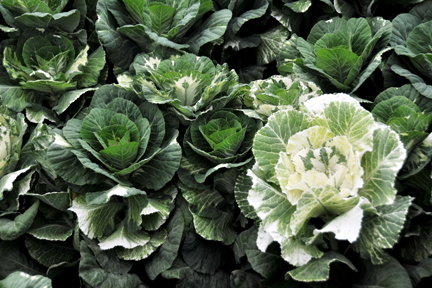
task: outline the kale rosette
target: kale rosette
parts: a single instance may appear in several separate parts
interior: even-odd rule
[[[117,183],[129,186],[133,183],[139,187],[158,190],[164,186],[173,176],[179,166],[181,155],[181,149],[176,140],[178,132],[175,121],[170,121],[169,115],[164,116],[157,106],[143,101],[134,93],[113,85],[105,85],[96,91],[92,99],[89,112],[80,119],[72,119],[68,121],[62,132],[63,136],[58,135],[56,140],[49,148],[48,157],[51,164],[61,177],[69,183],[80,185],[100,183],[108,178]]]

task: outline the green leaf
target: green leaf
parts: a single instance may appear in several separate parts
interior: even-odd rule
[[[296,209],[288,200],[285,194],[277,190],[272,186],[256,175],[253,170],[248,170],[247,175],[252,178],[253,183],[252,188],[249,192],[248,201],[251,206],[253,206],[255,211],[260,219],[262,220],[261,227],[274,238],[278,239],[282,236],[287,238],[291,236],[292,233],[290,227],[291,218]]]
[[[87,203],[84,196],[81,195],[74,199],[72,206],[69,210],[75,212],[77,216],[80,229],[91,239],[95,237],[100,237],[104,236],[105,228],[109,225],[114,228],[114,218],[116,214],[123,206],[121,203],[115,202],[111,202],[104,204],[100,204],[92,205]]]
[[[189,47],[189,51],[195,54],[199,54],[198,52],[203,45],[216,40],[222,36],[225,32],[227,28],[228,24],[232,17],[232,13],[229,9],[225,9],[212,13],[210,16],[205,22],[201,24],[195,32],[191,34],[186,43],[190,45]]]
[[[425,54],[432,53],[432,48],[430,44],[432,40],[432,36],[429,31],[432,29],[432,21],[428,21],[418,25],[410,32],[406,41],[406,47],[414,53],[417,54]]]
[[[145,264],[145,269],[148,276],[153,280],[161,273],[165,271],[171,267],[176,257],[177,257],[185,227],[185,223],[184,218],[180,210],[175,210],[172,215],[167,225],[167,231],[168,235],[166,241],[162,245],[149,259]]]
[[[288,273],[291,277],[297,281],[307,282],[328,281],[330,274],[330,264],[336,261],[343,263],[349,266],[353,270],[357,272],[357,270],[353,264],[344,255],[333,252],[327,252],[320,259],[316,259],[312,260],[307,264],[303,266],[290,271]]]
[[[415,235],[410,235],[401,239],[401,256],[409,262],[411,263],[424,261],[426,259],[432,254],[432,223],[429,219],[429,221],[423,221],[416,225],[411,225],[411,229],[415,231]]]
[[[45,93],[56,96],[64,93],[70,90],[76,89],[76,84],[75,82],[71,83],[61,81],[47,80],[36,80],[32,81],[20,82],[22,89],[27,89],[36,90],[36,91],[41,93]]]
[[[0,85],[0,92],[2,103],[10,109],[17,112],[21,112],[24,108],[30,107],[37,101],[40,96],[33,91],[28,90],[24,90],[21,86],[16,86]]]
[[[88,56],[87,61],[80,70],[84,73],[74,76],[73,80],[78,82],[78,87],[89,87],[94,86],[98,83],[100,75],[102,70],[105,66],[106,62],[105,57],[105,52],[101,46]]]
[[[279,25],[261,34],[260,35],[261,39],[261,43],[257,46],[257,65],[267,64],[275,60],[282,47],[282,43],[288,38],[289,33],[287,29],[281,25]]]
[[[27,232],[27,231],[31,226],[36,215],[39,207],[39,201],[37,201],[29,208],[22,214],[17,216],[13,221],[5,218],[4,217],[0,218],[0,239],[10,241],[16,239],[22,235]]]
[[[99,249],[97,245],[88,246],[84,241],[81,241],[80,249],[81,257],[79,268],[79,275],[85,282],[90,284],[93,287],[137,287],[142,284],[142,283],[138,276],[133,274],[126,273],[130,270],[131,266],[126,266],[126,264],[122,263],[117,259],[113,259],[116,255],[105,253]],[[121,266],[122,269],[108,269],[107,265],[111,264],[113,261],[120,262],[117,266]],[[93,255],[92,250],[93,250],[95,255]]]
[[[87,88],[85,89],[75,90],[64,93],[60,98],[58,103],[54,108],[53,106],[53,111],[57,111],[57,114],[61,114],[66,111],[66,109],[70,107],[70,105],[78,99],[85,93],[90,91],[94,91],[97,89],[93,88]]]
[[[145,245],[136,247],[132,249],[119,248],[116,252],[117,256],[122,259],[127,260],[131,260],[138,261],[146,258],[150,255],[160,246],[166,241],[167,236],[167,232],[165,229],[161,229],[155,233],[150,235],[150,240]]]
[[[26,273],[32,275],[44,274],[44,272],[33,259],[28,257],[24,252],[22,248],[16,241],[2,241],[0,244],[0,256],[2,260],[0,263],[0,278],[6,278],[10,274],[16,271],[21,271]]]
[[[25,244],[28,250],[30,255],[36,260],[43,265],[47,267],[58,264],[62,262],[70,262],[76,257],[77,251],[71,247],[67,243],[59,242],[55,242],[37,239],[30,236],[25,236]]]
[[[351,83],[346,83],[345,79],[347,79],[349,73],[352,69],[359,71],[362,64],[359,60],[359,56],[352,52],[348,50],[341,48],[334,49],[321,49],[316,52],[317,56],[317,61],[316,66],[324,71],[341,83],[348,85]]]
[[[26,232],[30,234],[36,238],[41,240],[60,241],[64,241],[71,236],[73,232],[73,228],[69,226],[68,222],[63,219],[60,219],[45,221],[41,218],[37,218],[34,222],[30,230]],[[63,216],[66,217],[68,216]]]
[[[396,196],[396,190],[394,187],[395,178],[399,170],[402,166],[406,157],[406,152],[401,141],[399,140],[399,136],[392,130],[386,126],[384,127],[380,127],[373,131],[373,150],[365,153],[362,159],[361,165],[364,169],[364,173],[363,177],[364,183],[363,187],[358,191],[359,195],[366,197],[374,207],[385,204],[392,204]]]
[[[4,192],[11,191],[12,191],[15,180],[22,174],[30,170],[31,169],[30,165],[29,167],[27,167],[5,175],[0,178],[0,200],[2,200],[4,196]]]
[[[98,16],[98,19],[95,24],[98,37],[103,45],[104,45],[107,51],[109,61],[119,67],[127,69],[137,54],[141,52],[139,48],[129,39],[123,36],[117,32],[117,24],[112,17],[109,7],[113,4],[117,4],[115,0],[108,1],[98,1],[96,8],[96,12]],[[112,11],[116,12],[115,9]]]
[[[132,249],[136,247],[142,246],[149,242],[150,238],[147,232],[143,231],[130,232],[126,229],[125,225],[120,225],[110,236],[102,238],[99,243],[99,247],[103,250],[111,249],[117,246],[123,247],[128,249]]]
[[[251,188],[253,183],[250,177],[246,176],[247,170],[245,172],[239,175],[236,181],[234,191],[235,198],[238,206],[245,217],[252,219],[255,223],[259,223],[259,218],[254,209],[249,203],[247,199],[249,191]]]
[[[247,10],[247,11],[241,14],[236,17],[233,17],[229,23],[226,33],[227,37],[232,39],[234,35],[238,32],[245,23],[251,20],[260,18],[264,15],[268,7],[269,3],[266,1],[261,0],[259,1],[255,1],[254,5],[254,9]]]
[[[116,146],[108,147],[100,151],[100,153],[110,164],[119,169],[123,169],[129,167],[135,160],[138,152],[139,144],[138,142],[132,142],[124,144],[120,144]]]
[[[51,279],[40,275],[32,276],[23,272],[16,271],[4,279],[0,281],[0,286],[7,288],[52,288],[52,284]]]
[[[165,35],[169,32],[172,20],[175,13],[175,8],[169,6],[165,4],[158,4],[154,3],[153,5],[148,5],[149,14],[152,23],[151,27],[153,32],[155,32],[159,35]]]
[[[411,288],[412,286],[410,279],[406,271],[397,260],[390,256],[386,263],[380,265],[374,264],[368,261],[363,261],[362,266],[360,270],[361,274],[359,282],[355,283],[352,287],[359,288],[367,288],[371,287],[384,288]]]
[[[432,276],[432,259],[425,259],[425,260],[416,265],[404,265],[404,267],[408,274],[411,280],[411,281],[416,288],[423,278],[427,278],[431,276]]]
[[[378,206],[377,209],[378,214],[369,214],[364,216],[362,227],[359,238],[353,245],[354,250],[360,253],[361,257],[368,259],[369,257],[374,265],[378,265],[383,263],[388,260],[388,256],[382,249],[392,248],[394,244],[398,241],[400,231],[403,227],[405,220],[405,218],[412,200],[410,197],[397,196],[393,204]]]

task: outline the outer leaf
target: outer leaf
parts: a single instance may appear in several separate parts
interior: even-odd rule
[[[385,288],[411,288],[412,286],[410,279],[407,273],[403,267],[399,263],[399,262],[392,257],[390,257],[386,263],[379,265],[373,264],[368,261],[363,261],[363,266],[361,270],[361,277],[359,282],[353,285],[353,287],[358,288],[366,288],[370,287]]]
[[[325,281],[329,279],[330,269],[330,264],[336,261],[341,262],[349,266],[353,270],[357,272],[357,270],[353,264],[344,256],[340,254],[333,252],[326,252],[324,256],[319,259],[315,259],[311,261],[307,264],[303,266],[290,271],[288,273],[292,278],[298,281],[307,282]]]
[[[197,30],[191,35],[186,43],[190,45],[188,50],[195,54],[198,54],[201,46],[205,44],[216,40],[224,34],[227,28],[228,24],[232,17],[232,12],[227,9],[223,9],[212,14],[204,23],[200,25],[199,29]]]
[[[397,196],[393,204],[389,205],[384,205],[377,207],[378,214],[370,214],[365,216],[362,227],[359,239],[353,245],[354,250],[360,253],[363,258],[371,258],[372,263],[376,265],[384,263],[388,257],[382,249],[391,248],[398,241],[399,235],[405,221],[405,217],[412,200],[412,198],[408,197]]]
[[[385,204],[390,204],[394,201],[396,193],[394,186],[395,177],[397,173],[402,166],[406,157],[406,152],[401,141],[400,142],[399,137],[394,131],[387,127],[381,127],[373,131],[373,150],[365,153],[362,159],[362,166],[364,170],[364,184],[363,188],[359,190],[359,195],[366,197],[374,207]]]
[[[56,243],[51,241],[41,240],[34,238],[28,235],[25,239],[25,244],[28,250],[30,255],[36,260],[43,265],[47,267],[64,262],[70,262],[76,257],[77,251],[64,242]]]
[[[169,221],[167,227],[168,236],[166,240],[162,245],[159,250],[157,250],[145,264],[146,273],[149,275],[150,279],[154,280],[159,274],[165,271],[170,268],[174,261],[177,256],[180,245],[185,227],[184,218],[180,210],[174,210],[172,217]]]
[[[37,265],[37,263],[27,256],[22,250],[16,241],[2,241],[0,244],[0,256],[2,260],[0,263],[0,278],[6,278],[10,274],[16,271],[21,271],[31,275],[44,274],[43,270]]]
[[[248,201],[251,206],[253,206],[258,216],[262,220],[261,227],[277,241],[281,240],[281,237],[289,237],[291,234],[290,224],[292,215],[297,207],[291,205],[291,204],[287,199],[286,195],[276,189],[257,176],[252,170],[248,170],[248,176],[252,178],[253,185],[251,190],[249,192]]]
[[[94,88],[85,88],[87,89],[76,90],[70,91],[63,94],[60,98],[57,106],[56,106],[52,109],[58,113],[58,114],[62,114],[70,105],[78,99],[80,98],[80,96],[87,92],[97,90]]]
[[[278,54],[282,47],[282,43],[288,38],[289,33],[287,29],[281,25],[279,25],[269,30],[264,33],[260,34],[261,39],[261,43],[257,47],[257,65],[267,64],[276,59],[277,54]]]
[[[165,229],[161,229],[152,235],[149,241],[145,245],[136,247],[137,248],[129,249],[121,248],[116,251],[117,256],[122,259],[127,260],[133,260],[138,261],[146,258],[155,251],[158,247],[164,243],[167,237],[167,233]]]
[[[122,204],[115,202],[110,202],[106,204],[91,205],[86,202],[85,197],[81,195],[74,199],[72,207],[68,209],[77,214],[79,226],[82,231],[91,239],[95,237],[102,237],[105,231],[106,225],[114,226],[114,218],[117,212],[122,208]]]
[[[149,242],[150,236],[144,231],[129,232],[124,225],[120,225],[111,235],[107,237],[102,239],[99,244],[99,247],[103,250],[111,249],[117,246],[120,246],[125,248],[130,249],[140,246],[142,246]]]
[[[13,221],[5,218],[0,218],[0,239],[10,241],[16,239],[25,233],[30,228],[37,213],[39,206],[39,201],[37,201],[29,208],[22,214],[16,217]]]
[[[18,271],[11,274],[4,279],[0,281],[0,286],[7,288],[52,288],[51,279],[40,275],[35,276],[31,276],[23,272],[18,272]]]

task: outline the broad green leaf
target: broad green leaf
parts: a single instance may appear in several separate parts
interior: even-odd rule
[[[4,279],[0,281],[0,286],[6,288],[52,288],[52,284],[51,279],[40,275],[32,276],[23,272],[16,271]]]
[[[108,59],[117,66],[118,66],[126,70],[137,54],[141,52],[134,42],[123,36],[116,31],[117,25],[111,15],[109,8],[110,5],[117,1],[111,0],[109,1],[98,1],[96,8],[96,12],[98,16],[98,19],[95,24],[98,37],[105,47],[108,55]]]
[[[298,0],[300,1],[295,1],[290,3],[286,3],[285,5],[295,12],[298,13],[305,13],[309,8],[312,4],[312,1],[310,0]]]
[[[404,267],[409,276],[411,280],[411,281],[416,288],[423,278],[427,278],[431,276],[432,276],[432,259],[425,259],[425,260],[416,265],[404,265]]]
[[[147,194],[143,191],[139,190],[135,188],[127,187],[119,184],[106,191],[99,192],[95,192],[87,193],[86,196],[86,202],[91,205],[97,205],[104,204],[108,203],[111,199],[112,196],[119,196],[124,198],[129,197],[136,195],[145,195]]]
[[[259,223],[259,218],[256,213],[253,207],[249,203],[247,199],[249,190],[251,189],[253,183],[250,177],[246,176],[246,171],[239,175],[236,181],[234,192],[236,202],[244,216],[251,219],[256,223]]]
[[[364,18],[351,18],[346,22],[346,26],[344,26],[336,32],[336,35],[349,42],[350,51],[351,51],[360,56],[365,48],[369,41],[371,41],[372,35],[371,27],[368,24],[367,20]]]
[[[339,18],[333,18],[326,21],[322,20],[313,26],[311,30],[307,39],[308,42],[314,45],[322,36],[328,33],[330,33],[334,34],[340,29],[345,26],[347,21],[345,19]]]
[[[188,50],[197,55],[202,45],[203,45],[216,40],[222,36],[225,32],[227,28],[228,24],[232,17],[232,13],[229,9],[224,9],[213,13],[210,16],[205,22],[201,24],[197,30],[190,36],[186,43],[190,45]]]
[[[61,114],[66,111],[67,108],[78,99],[85,93],[90,91],[94,91],[97,89],[93,88],[87,88],[85,89],[75,90],[64,93],[60,98],[58,103],[54,108],[53,106],[53,111],[55,111],[59,114]]]
[[[362,258],[370,259],[375,266],[387,262],[388,256],[383,249],[390,248],[398,241],[400,231],[403,227],[405,220],[405,218],[412,200],[410,197],[397,196],[393,204],[378,206],[377,208],[378,214],[369,214],[364,216],[362,227],[359,239],[354,243],[353,247],[355,251],[359,252]]]
[[[429,21],[418,25],[410,32],[406,41],[406,45],[409,50],[416,54],[423,54],[432,53],[432,48],[431,50],[430,44],[432,40],[432,35],[431,37],[430,31],[432,28],[432,21]]]
[[[62,242],[57,242],[42,240],[37,239],[30,236],[25,236],[25,245],[28,250],[30,255],[36,260],[43,265],[47,267],[58,264],[62,262],[70,262],[76,257],[77,251],[71,247],[66,243]]]
[[[39,201],[37,201],[29,208],[22,214],[17,216],[13,221],[4,217],[0,218],[0,239],[10,241],[16,239],[22,235],[27,232],[27,231],[31,226],[37,213],[39,206]]]
[[[281,25],[279,25],[261,34],[260,33],[261,41],[257,48],[257,65],[267,64],[276,59],[277,55],[282,48],[282,44],[288,37],[289,33],[287,29]]]
[[[233,17],[229,23],[226,33],[227,37],[232,39],[234,35],[238,32],[245,23],[253,19],[257,19],[263,16],[265,13],[269,5],[267,1],[263,1],[262,0],[258,1],[255,1],[254,6],[255,9],[251,9],[243,13],[236,17]]]
[[[75,82],[71,83],[61,81],[47,80],[36,80],[32,81],[20,82],[22,89],[28,90],[29,89],[37,91],[37,92],[49,94],[55,96],[62,94],[70,90],[76,89],[76,84]]]
[[[406,152],[397,134],[389,128],[385,126],[384,127],[380,127],[373,131],[373,150],[366,152],[363,156],[361,165],[364,170],[363,181],[364,179],[364,186],[359,191],[359,195],[366,197],[374,207],[385,204],[392,204],[396,196],[396,190],[394,187],[395,178],[399,170],[402,166],[406,157]]]
[[[50,26],[58,28],[60,30],[67,31],[65,32],[72,33],[77,28],[80,23],[80,19],[83,15],[77,10],[74,9],[72,10],[60,13],[53,14],[53,20],[50,24]]]
[[[83,73],[75,76],[72,80],[77,81],[79,87],[87,87],[94,86],[98,83],[100,75],[102,70],[105,66],[106,62],[105,57],[105,52],[102,47],[100,47],[87,57],[87,62],[81,69]]]
[[[359,199],[356,197],[345,199],[341,197],[339,193],[341,191],[331,186],[327,185],[322,188],[312,188],[302,193],[297,204],[295,213],[291,216],[290,226],[294,235],[298,234],[310,218],[313,218],[324,214],[327,215],[339,215],[350,210],[358,203]]]
[[[41,240],[60,241],[64,241],[72,235],[73,231],[73,227],[70,227],[68,222],[63,219],[60,219],[45,221],[41,218],[37,218],[34,222],[31,229],[26,232],[37,238]],[[63,216],[66,217],[68,216]]]
[[[392,21],[393,30],[390,43],[392,47],[399,45],[405,46],[408,36],[413,29],[421,23],[421,19],[411,14],[405,13],[397,15]]]
[[[214,274],[219,267],[221,263],[221,245],[216,242],[207,241],[194,232],[194,228],[190,228],[187,232],[182,246],[182,259],[192,268],[196,271],[200,273],[207,274]]]
[[[330,274],[330,264],[336,261],[343,263],[349,266],[353,270],[357,272],[356,267],[352,264],[350,260],[341,254],[333,252],[327,252],[320,259],[316,259],[312,260],[307,264],[301,267],[295,269],[288,272],[289,276],[287,274],[286,277],[290,276],[294,279],[298,281],[307,282],[328,281]]]
[[[198,216],[192,212],[192,214],[194,217],[194,225],[197,233],[207,240],[221,241],[223,244],[228,245],[232,244],[235,240],[236,234],[232,227],[233,223],[233,215],[230,213],[224,212],[223,211],[219,217],[210,218]]]
[[[172,20],[175,13],[175,8],[169,6],[165,4],[158,4],[154,3],[154,4],[148,6],[149,14],[152,23],[151,27],[152,31],[157,33],[159,35],[165,35],[169,32]]]
[[[81,195],[74,199],[72,206],[69,210],[73,211],[77,216],[80,229],[91,239],[95,237],[101,237],[104,235],[105,229],[107,225],[114,227],[114,219],[117,213],[123,206],[121,203],[115,202],[111,202],[104,204],[100,204],[92,205],[87,203],[84,196]]]
[[[275,183],[278,183],[275,173],[275,167],[279,159],[279,152],[286,150],[286,146],[290,137],[298,132],[306,129],[311,126],[311,119],[305,114],[301,112],[292,110],[286,111],[279,111],[271,115],[268,119],[268,123],[261,129],[257,133],[254,140],[253,150],[254,156],[260,168],[265,174],[266,179]]]
[[[116,146],[108,147],[100,151],[100,153],[110,164],[119,169],[124,169],[131,165],[136,159],[139,147],[139,142],[131,142],[124,144],[120,144]]]
[[[0,263],[0,278],[6,278],[10,274],[17,271],[21,271],[27,274],[33,275],[44,274],[44,270],[39,267],[37,263],[30,257],[27,256],[24,252],[22,248],[16,241],[2,241],[0,244],[0,256],[2,260]]]
[[[150,255],[160,246],[166,241],[167,235],[167,231],[164,229],[160,229],[159,231],[154,233],[155,234],[150,234],[150,239],[147,243],[142,246],[139,246],[132,249],[120,248],[116,251],[117,256],[122,259],[127,260],[131,260],[138,261],[146,258]]]
[[[128,273],[131,267],[123,263],[122,263],[117,259],[114,260],[115,255],[103,253],[106,251],[98,251],[94,246],[87,246],[85,242],[81,241],[80,249],[81,257],[79,268],[79,275],[85,282],[90,284],[94,287],[137,287],[143,283],[141,281],[137,275]],[[119,262],[114,266],[119,266],[123,269],[108,269],[111,262]]]
[[[282,241],[281,246],[281,257],[286,261],[292,265],[296,266],[300,266],[307,265],[308,261],[313,261],[312,258],[322,258],[323,252],[319,250],[317,246],[304,243],[303,239],[289,238]],[[258,233],[258,238],[260,235]]]
[[[117,246],[120,246],[128,249],[132,249],[139,246],[142,246],[149,242],[150,238],[147,232],[143,231],[130,232],[126,229],[125,225],[121,225],[109,236],[101,239],[99,243],[99,247],[103,250],[111,249]]]
[[[410,237],[405,237],[400,241],[401,247],[401,256],[406,260],[411,263],[424,261],[432,254],[432,223],[429,219],[429,221],[422,221],[416,225],[411,225],[412,230],[415,231],[412,236],[408,234]]]
[[[148,162],[134,173],[132,177],[132,181],[140,184],[144,188],[157,190],[162,188],[167,182],[171,180],[180,165],[181,155],[181,148],[174,137],[166,147],[164,148]]]
[[[29,90],[25,90],[20,86],[0,85],[0,96],[3,104],[13,111],[20,112],[24,109],[33,105],[33,103],[38,101],[41,96],[37,95],[34,91]]]
[[[177,257],[182,238],[184,232],[185,226],[184,218],[179,210],[174,210],[172,217],[168,222],[167,227],[167,231],[168,235],[165,242],[162,245],[149,259],[145,264],[145,269],[148,276],[149,274],[150,279],[154,279],[161,273],[165,271],[172,266],[175,259]]]
[[[256,175],[252,170],[248,170],[247,175],[252,178],[253,185],[249,192],[248,201],[251,206],[253,206],[256,213],[261,220],[261,227],[276,240],[279,241],[281,237],[289,237],[292,233],[290,228],[291,218],[296,209],[296,206],[292,206],[285,194],[277,190],[272,186]]]
[[[316,66],[324,71],[341,83],[348,85],[351,83],[346,83],[345,79],[347,79],[348,75],[352,69],[358,70],[359,72],[362,63],[358,61],[359,57],[354,53],[348,50],[341,48],[334,49],[321,49],[316,52],[317,58]]]
[[[410,82],[420,94],[430,99],[432,99],[432,87],[431,85],[427,85],[423,79],[417,75],[402,67],[396,64],[395,64],[391,66],[391,70],[397,74],[408,79]]]
[[[2,200],[5,192],[10,191],[13,189],[15,180],[21,175],[31,169],[30,165],[29,167],[27,167],[5,175],[0,178],[0,200]]]
[[[6,1],[2,1],[2,5],[7,9],[15,13],[19,14],[36,12],[47,13],[53,13],[53,11],[49,8],[48,4],[44,1],[28,0],[29,1],[9,0],[4,0]]]
[[[361,273],[359,281],[352,286],[358,288],[367,288],[371,287],[384,288],[409,288],[413,287],[407,272],[397,260],[390,256],[386,263],[380,265],[374,264],[369,261],[363,261],[362,266],[360,271]]]

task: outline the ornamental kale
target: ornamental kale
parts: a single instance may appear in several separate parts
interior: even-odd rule
[[[161,188],[172,178],[180,163],[181,151],[180,147],[176,140],[178,133],[176,126],[169,125],[177,121],[168,121],[169,115],[164,116],[157,106],[143,101],[134,93],[113,85],[105,85],[95,92],[90,105],[90,110],[79,119],[72,119],[68,121],[62,132],[48,150],[48,157],[52,166],[63,179],[70,183],[81,185],[99,183],[107,179],[126,186],[131,186],[133,182],[136,187],[148,188],[157,190]]]
[[[297,74],[303,79],[317,83],[325,92],[355,92],[381,63],[383,53],[392,49],[388,45],[392,31],[392,23],[379,17],[369,19],[361,18],[352,18],[348,20],[336,17],[326,21],[319,21],[312,29],[306,41],[294,34],[289,40],[285,42],[281,52],[278,57],[279,73],[284,74]]]
[[[294,279],[302,281],[317,281],[316,275],[302,276],[300,271],[316,265],[323,265],[327,261],[341,261],[352,267],[351,262],[342,255],[328,251],[326,239],[329,239],[331,248],[336,240],[348,240],[362,257],[369,259],[376,264],[384,263],[387,258],[383,249],[392,247],[396,242],[405,220],[405,216],[411,201],[410,197],[396,196],[394,185],[396,174],[403,165],[406,152],[397,134],[387,126],[375,122],[371,114],[361,107],[357,101],[347,95],[342,94],[332,95],[327,94],[306,101],[300,111],[290,110],[281,110],[269,117],[268,122],[257,134],[254,140],[253,151],[257,163],[248,173],[252,180],[252,185],[247,200],[261,221],[256,244],[263,252],[272,241],[280,242],[282,257],[292,265],[304,266],[288,272]],[[311,218],[318,218],[325,224],[316,228]],[[320,281],[328,279],[328,272],[323,277]]]
[[[3,104],[18,113],[27,108],[27,118],[33,122],[41,122],[46,118],[54,122],[56,117],[51,110],[51,108],[59,114],[63,113],[68,107],[84,93],[93,89],[88,88],[96,85],[100,79],[101,71],[105,65],[105,53],[101,46],[89,56],[89,46],[81,47],[76,43],[64,36],[55,34],[44,36],[37,36],[31,37],[27,34],[21,37],[17,47],[6,47],[4,51],[3,64],[10,78],[11,85],[7,83],[0,86],[0,93]]]

